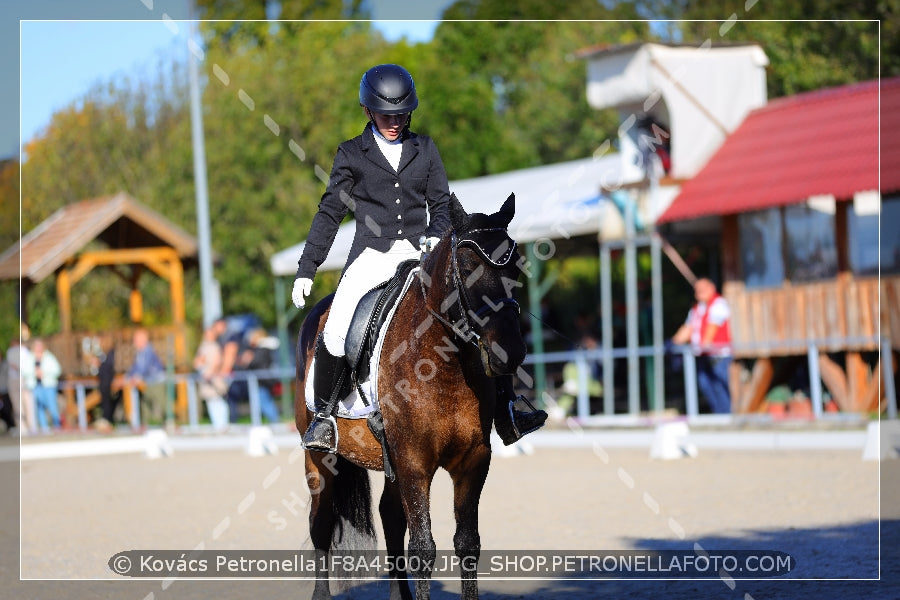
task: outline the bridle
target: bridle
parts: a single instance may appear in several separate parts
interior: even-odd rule
[[[457,249],[465,245],[471,247],[487,264],[496,269],[502,268],[508,264],[515,252],[517,246],[515,241],[507,238],[507,247],[503,253],[496,258],[490,255],[472,236],[481,233],[506,232],[505,228],[484,228],[468,231],[462,239],[458,239],[456,232],[452,230],[450,238],[451,257],[450,266],[453,289],[441,303],[441,313],[429,307],[425,279],[428,277],[423,268],[419,268],[419,278],[426,309],[439,321],[465,342],[471,344],[479,350],[486,373],[491,376],[490,359],[486,345],[478,331],[488,321],[484,316],[511,306],[521,313],[520,304],[513,298],[505,296],[495,301],[483,294],[482,298],[483,304],[478,310],[473,310],[473,304],[459,270]]]

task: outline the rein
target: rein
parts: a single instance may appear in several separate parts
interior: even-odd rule
[[[510,261],[517,244],[513,241],[502,255],[496,259],[492,258],[475,240],[468,237],[458,240],[456,232],[452,230],[450,239],[451,249],[451,261],[450,268],[452,272],[453,290],[441,304],[441,310],[446,313],[447,317],[429,306],[427,292],[423,275],[425,269],[420,266],[419,275],[420,285],[425,306],[429,313],[461,339],[479,350],[486,373],[492,375],[488,351],[472,320],[480,327],[487,323],[483,316],[489,312],[497,312],[507,306],[512,306],[521,313],[520,304],[514,298],[504,297],[495,302],[483,295],[485,304],[476,311],[471,308],[472,304],[459,271],[457,249],[464,244],[470,245],[490,265],[495,268],[503,267]],[[506,231],[500,228],[471,230],[468,234],[499,231]],[[419,264],[425,259],[423,254]],[[457,312],[458,316],[450,313]]]
[[[569,343],[573,347],[578,347],[579,343],[552,326],[539,315],[537,315],[530,310],[526,309],[525,313],[527,313],[542,324],[542,326],[548,329],[555,334],[560,338],[565,341]]]

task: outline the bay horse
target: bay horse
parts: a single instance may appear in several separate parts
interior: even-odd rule
[[[451,228],[421,261],[418,275],[400,301],[386,334],[378,366],[377,391],[390,459],[396,474],[394,482],[387,477],[379,504],[388,558],[404,556],[404,537],[409,532],[407,561],[409,573],[394,567],[389,574],[391,600],[412,600],[407,576],[414,577],[416,600],[429,599],[431,568],[413,568],[433,563],[436,553],[429,512],[431,483],[438,468],[446,469],[453,481],[456,528],[453,539],[455,556],[459,557],[462,599],[475,600],[478,596],[476,568],[481,546],[478,525],[478,505],[491,460],[489,437],[495,411],[497,388],[492,377],[513,375],[525,358],[526,347],[519,325],[519,306],[512,297],[521,268],[519,253],[507,230],[515,211],[514,195],[510,195],[496,214],[468,214],[452,194],[450,210]],[[362,419],[338,419],[337,455],[305,451],[306,480],[311,492],[309,526],[316,559],[316,579],[313,600],[331,599],[324,559],[330,549],[345,548],[356,538],[374,547],[374,531],[368,470],[385,470],[381,446]],[[303,321],[297,347],[297,393],[295,397],[295,418],[299,433],[305,431],[312,416],[306,405],[304,391],[318,335],[325,322],[330,301],[327,297],[316,305]]]

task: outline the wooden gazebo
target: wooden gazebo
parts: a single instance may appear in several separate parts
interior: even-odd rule
[[[108,339],[103,342],[128,347],[131,330],[125,329],[114,332],[72,332],[72,288],[95,268],[106,267],[116,273],[130,288],[129,314],[133,326],[141,326],[143,321],[143,305],[139,284],[142,275],[148,270],[167,282],[170,291],[171,325],[148,328],[157,348],[171,348],[176,368],[185,368],[188,363],[185,318],[184,263],[195,260],[197,253],[196,238],[124,192],[111,196],[85,200],[62,207],[0,256],[0,281],[19,279],[23,295],[22,310],[26,312],[25,296],[32,287],[50,276],[55,276],[60,318],[60,333],[48,339],[50,347],[60,360],[65,374],[70,377],[90,376],[91,367],[90,353],[101,335]],[[129,352],[118,352],[117,367],[120,371],[128,366]],[[22,319],[27,322],[28,314],[21,314]]]

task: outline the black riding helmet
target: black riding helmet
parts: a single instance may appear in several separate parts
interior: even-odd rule
[[[359,96],[359,103],[371,111],[387,115],[410,113],[418,106],[418,102],[413,79],[407,70],[399,65],[391,64],[382,64],[370,68],[363,76],[360,83]]]

